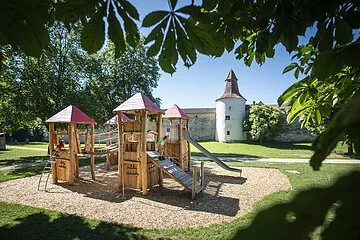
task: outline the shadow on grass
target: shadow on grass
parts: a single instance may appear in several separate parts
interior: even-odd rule
[[[15,219],[20,223],[14,226],[7,225],[0,227],[0,239],[59,239],[63,240],[72,239],[148,239],[137,231],[141,229],[122,225],[100,222],[97,226],[92,227],[80,217],[72,215],[63,215],[53,220],[47,215],[43,213],[35,213],[19,219]]]
[[[246,142],[245,144],[251,145],[262,146],[270,148],[280,149],[293,150],[313,150],[311,149],[311,145],[312,144],[308,145],[305,143],[295,143],[277,142],[261,142],[263,143],[257,142]]]
[[[225,153],[221,153],[211,152],[214,156],[218,157],[222,157],[237,158],[249,158],[247,159],[256,158],[260,158],[259,156],[244,154]],[[206,157],[206,155],[205,155],[200,152],[192,152],[191,155],[194,156],[202,156]]]
[[[41,155],[39,156],[21,157],[17,159],[8,159],[0,160],[0,166],[10,166],[22,164],[27,163],[41,162],[49,159],[49,156],[47,155]]]

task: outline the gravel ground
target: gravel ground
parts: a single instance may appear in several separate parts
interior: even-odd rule
[[[48,192],[37,190],[39,175],[31,177],[0,183],[0,201],[13,202],[54,210],[70,214],[99,219],[106,221],[146,228],[171,228],[203,226],[232,220],[247,213],[252,207],[254,203],[265,196],[277,191],[290,189],[291,186],[287,177],[276,169],[244,167],[241,178],[235,173],[226,171],[216,166],[205,166],[205,190],[192,202],[190,193],[185,191],[183,187],[165,175],[163,188],[157,187],[151,190],[148,196],[142,196],[138,191],[126,190],[124,198],[117,187],[117,170],[104,170],[104,165],[96,165],[96,180],[92,182],[89,167],[81,168],[80,178],[76,180],[75,185],[71,186],[64,184],[51,184],[49,179]]]

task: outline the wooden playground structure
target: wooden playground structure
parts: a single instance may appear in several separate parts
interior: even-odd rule
[[[78,154],[85,154],[90,155],[91,178],[95,180],[94,166],[95,162],[95,155],[106,155],[106,168],[118,164],[118,186],[124,196],[126,188],[140,190],[144,196],[155,186],[163,187],[163,174],[165,173],[191,193],[193,199],[204,187],[204,166],[202,161],[199,175],[196,166],[190,167],[191,156],[190,143],[196,147],[212,160],[227,170],[242,173],[240,169],[231,168],[214,156],[191,138],[188,132],[190,118],[176,104],[168,109],[163,117],[163,111],[142,93],[137,93],[113,110],[117,115],[105,123],[106,132],[95,134],[95,121],[73,105],[69,106],[46,121],[49,125],[49,146],[51,169],[53,183],[62,182],[73,184],[75,179],[79,174]],[[168,136],[165,151],[165,158],[160,160],[159,153],[156,149],[156,144],[164,135]],[[57,149],[60,136],[68,136],[68,148]],[[84,146],[81,146],[80,137],[83,137]],[[94,147],[97,140],[99,147]],[[42,179],[40,176],[38,190]],[[45,186],[45,191],[49,176],[49,174]]]

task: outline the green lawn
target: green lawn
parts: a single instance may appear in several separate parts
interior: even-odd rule
[[[207,142],[200,142],[201,145],[216,156],[221,157],[228,157],[251,158],[295,158],[308,159],[312,156],[313,152],[311,149],[311,143],[281,143],[277,142],[259,143],[229,143]],[[349,158],[343,154],[347,152],[347,146],[339,144],[333,152],[328,158]],[[191,151],[194,156],[202,156],[201,152],[193,146],[191,146]]]
[[[319,172],[315,172],[306,164],[298,164],[244,163],[231,163],[232,166],[270,167],[278,169],[288,176],[294,190],[278,192],[264,198],[256,204],[251,212],[240,218],[235,219],[229,223],[216,224],[209,227],[158,230],[144,229],[110,223],[106,223],[95,219],[88,219],[75,216],[42,209],[15,204],[4,203],[0,203],[0,213],[2,217],[0,220],[0,239],[34,239],[38,238],[45,239],[226,239],[239,229],[249,225],[257,212],[278,203],[283,203],[290,200],[301,190],[307,189],[314,186],[321,187],[325,187],[334,182],[338,177],[343,175],[354,169],[360,171],[360,165],[341,165],[327,164],[323,166]],[[290,173],[286,170],[294,170],[299,172],[299,174]],[[318,235],[313,239],[319,239]]]

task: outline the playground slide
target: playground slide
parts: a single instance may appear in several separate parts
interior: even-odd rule
[[[221,167],[226,170],[234,172],[239,172],[241,176],[241,174],[242,170],[240,169],[230,167],[227,165],[221,160],[215,156],[193,139],[191,137],[188,132],[189,131],[183,131],[184,133],[184,137],[194,146],[198,149],[205,155],[220,166]]]

